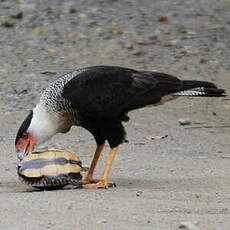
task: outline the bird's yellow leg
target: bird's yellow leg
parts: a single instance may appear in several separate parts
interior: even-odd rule
[[[110,187],[115,186],[113,183],[109,182],[109,175],[112,168],[112,165],[118,149],[118,147],[114,147],[116,148],[111,148],[109,154],[108,159],[107,159],[103,174],[101,178],[97,183],[93,184],[86,184],[81,187],[91,189],[94,188],[106,188]]]
[[[87,173],[87,174],[84,179],[81,180],[81,183],[95,183],[99,181],[100,180],[93,179],[94,170],[95,170],[97,164],[102,151],[104,147],[105,143],[102,144],[98,146],[97,147],[93,158],[89,169]]]

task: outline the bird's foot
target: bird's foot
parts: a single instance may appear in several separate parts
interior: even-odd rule
[[[116,187],[116,184],[112,182],[101,180],[100,180],[96,183],[84,184],[83,183],[82,188],[91,189],[106,189],[112,187]]]
[[[94,179],[91,177],[87,177],[83,178],[80,182],[82,184],[87,184],[96,183],[100,181],[99,179]]]

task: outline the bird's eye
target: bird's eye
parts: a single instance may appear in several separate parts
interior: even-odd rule
[[[23,133],[22,136],[23,139],[27,139],[28,137],[28,133]]]

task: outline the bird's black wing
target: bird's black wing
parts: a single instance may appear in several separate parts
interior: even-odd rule
[[[93,118],[97,118],[114,119],[133,109],[139,108],[151,104],[157,103],[161,97],[169,93],[177,91],[181,86],[181,81],[174,77],[160,73],[144,71],[138,71],[126,68],[110,66],[95,66],[87,68],[71,80],[64,86],[63,93],[63,97],[71,101],[71,105],[75,108],[77,108],[80,113]]]

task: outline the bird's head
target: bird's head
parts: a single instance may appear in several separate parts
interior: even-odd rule
[[[15,148],[17,153],[17,157],[20,159],[21,159],[30,152],[32,152],[34,148],[36,141],[35,137],[33,134],[33,132],[28,130],[29,127],[31,123],[31,121],[33,117],[33,111],[31,111],[21,125],[18,131],[15,141]]]
[[[17,134],[15,142],[15,146],[18,158],[21,159],[30,152],[34,151],[35,147],[36,147],[50,139],[54,135],[59,132],[67,132],[70,127],[66,125],[65,121],[61,119],[57,114],[50,112],[47,108],[40,104],[37,104],[35,108],[30,113],[23,122],[20,127]]]

